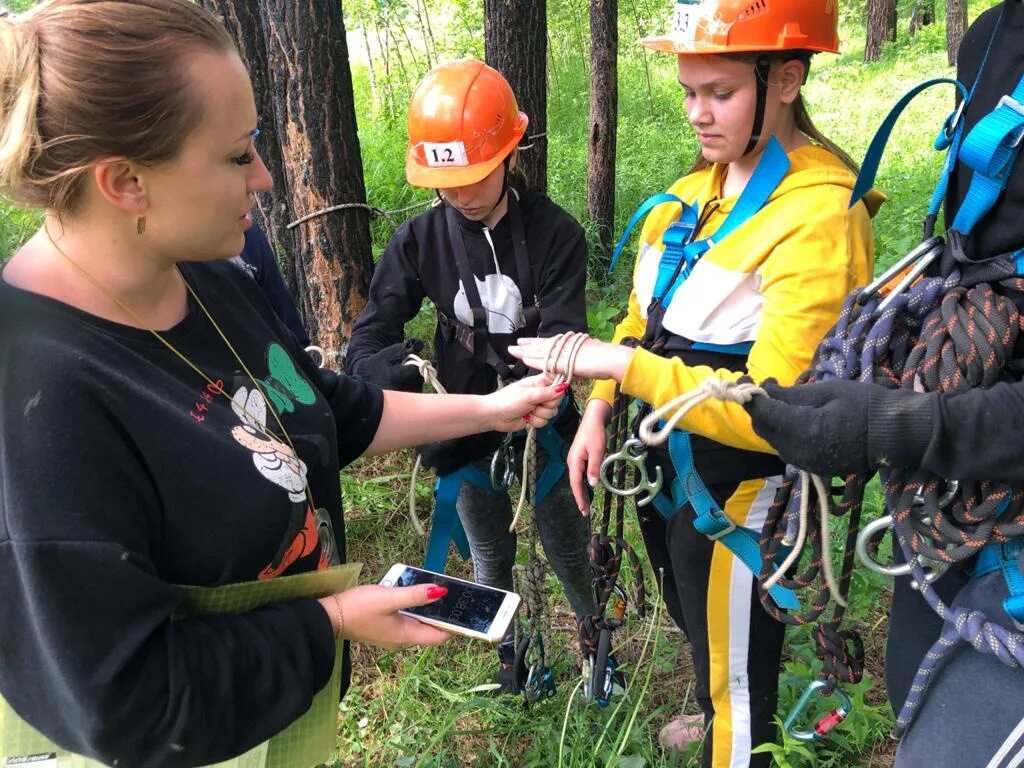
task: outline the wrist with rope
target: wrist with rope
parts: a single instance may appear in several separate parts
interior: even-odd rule
[[[339,595],[336,593],[330,596],[332,599],[337,619],[337,626],[334,633],[336,640],[341,640],[343,635],[345,623],[344,614],[341,600]]]

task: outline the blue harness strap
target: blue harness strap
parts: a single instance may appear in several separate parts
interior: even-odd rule
[[[771,136],[751,178],[741,193],[733,209],[712,236],[698,240],[691,240],[697,219],[697,207],[684,206],[680,220],[672,224],[665,232],[662,239],[664,249],[659,263],[658,274],[653,293],[666,308],[670,303],[677,288],[686,280],[701,257],[718,243],[722,241],[763,208],[790,168],[790,163],[785,151],[776,138]]]
[[[697,224],[697,211],[673,194],[666,192],[654,195],[643,202],[631,217],[617,243],[609,267],[609,274],[613,271],[619,257],[630,235],[636,224],[658,205],[673,203],[680,205],[682,209],[679,221],[690,222],[690,230]]]
[[[975,225],[995,204],[1005,187],[1024,138],[1024,76],[1010,94],[1003,96],[994,110],[980,120],[966,136],[959,152],[960,160],[973,171],[970,185],[951,227],[963,233],[969,233]]]
[[[655,506],[666,521],[680,508],[688,502],[695,511],[694,528],[713,541],[718,541],[747,566],[756,577],[760,572],[762,563],[759,544],[759,534],[745,527],[736,525],[721,509],[696,471],[693,456],[690,434],[675,428],[668,438],[669,453],[676,475],[668,494],[663,492],[655,498]],[[769,589],[769,594],[779,607],[786,610],[797,610],[800,606],[795,593],[791,590],[775,585]]]
[[[496,494],[505,494],[506,490],[497,490],[493,486],[489,475],[473,464],[468,464],[454,472],[438,477],[434,487],[435,506],[423,569],[441,573],[445,570],[451,542],[455,542],[458,551],[463,560],[469,559],[471,554],[466,533],[458,514],[456,504],[463,480],[481,489]],[[541,503],[563,476],[566,470],[567,444],[551,422],[537,433],[538,446],[546,452],[548,459],[536,485],[536,504]]]
[[[448,557],[450,543],[454,540],[458,551],[463,560],[469,559],[470,551],[467,536],[457,512],[456,502],[464,479],[482,489],[497,493],[492,487],[489,476],[473,464],[468,464],[451,473],[439,477],[434,486],[435,505],[426,554],[424,561],[424,569],[440,573],[444,572]]]
[[[849,207],[853,207],[873,187],[883,153],[896,122],[906,107],[922,92],[938,84],[951,84],[957,88],[962,98],[961,106],[947,118],[935,142],[936,150],[949,149],[940,180],[933,194],[929,207],[929,215],[936,215],[944,198],[949,176],[956,158],[963,122],[963,111],[970,98],[965,86],[957,80],[950,78],[933,78],[919,84],[906,93],[893,107],[874,135],[864,158],[852,192]]]
[[[1017,625],[1024,625],[1024,575],[1021,571],[1021,558],[1024,553],[1024,539],[1015,538],[1003,543],[992,543],[983,548],[977,558],[972,576],[977,579],[994,571],[1002,571],[1008,590],[1008,596],[1003,602],[1003,608]]]

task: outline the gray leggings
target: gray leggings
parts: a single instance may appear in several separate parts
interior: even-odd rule
[[[590,534],[590,521],[580,514],[570,489],[567,471],[536,509],[540,541],[547,558],[560,581],[577,619],[596,610],[587,550]],[[507,590],[513,590],[513,567],[515,563],[517,542],[516,535],[508,530],[512,519],[513,507],[508,493],[482,489],[471,483],[463,481],[457,501],[457,510],[469,541],[477,582]],[[490,473],[489,459],[475,463],[483,472]],[[538,477],[543,470],[546,457],[542,452],[538,457]],[[517,463],[521,470],[521,452]]]

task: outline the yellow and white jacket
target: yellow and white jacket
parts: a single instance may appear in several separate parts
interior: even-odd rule
[[[702,256],[685,282],[677,289],[664,317],[664,330],[684,341],[684,350],[669,359],[638,348],[622,380],[622,392],[658,407],[712,376],[735,380],[745,373],[758,382],[772,376],[782,384],[791,384],[811,361],[815,348],[836,320],[846,295],[869,280],[873,270],[873,241],[870,220],[885,197],[873,189],[861,203],[848,207],[855,176],[835,155],[820,147],[807,145],[789,152],[790,169],[762,209]],[[650,301],[663,248],[662,235],[679,216],[679,204],[667,203],[656,207],[644,221],[627,315],[617,327],[613,340],[644,335]],[[772,452],[771,447],[753,432],[748,414],[739,404],[709,401],[691,410],[678,426],[698,436],[746,451]],[[732,210],[739,197],[720,198],[725,167],[716,164],[678,180],[668,191],[690,204],[700,203],[702,210],[712,199],[718,203],[699,233],[699,238],[711,237]],[[685,351],[686,342],[720,345],[754,343],[746,360],[717,361],[727,356]],[[614,380],[596,382],[591,396],[611,403],[614,391]]]

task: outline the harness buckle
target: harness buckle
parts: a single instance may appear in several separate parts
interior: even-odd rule
[[[1015,112],[1022,117],[1024,117],[1024,104],[1018,101],[1008,94],[1004,94],[998,101],[995,109],[1005,107]]]
[[[821,741],[848,716],[852,709],[852,703],[848,696],[838,687],[832,689],[831,694],[838,702],[838,706],[834,709],[820,718],[814,725],[812,730],[798,730],[797,722],[807,708],[814,693],[826,688],[826,682],[819,679],[811,682],[807,687],[796,704],[787,716],[784,725],[784,729],[789,736],[798,741],[808,743]]]
[[[637,506],[644,506],[651,502],[660,492],[663,484],[663,472],[660,466],[655,467],[655,477],[653,481],[648,477],[646,466],[647,447],[638,437],[632,437],[625,441],[621,449],[615,453],[608,455],[602,462],[600,472],[602,483],[608,491],[618,496],[631,497],[646,493],[646,497],[636,500]],[[621,488],[616,487],[612,478],[612,471],[618,462],[632,465],[640,476],[636,486]]]
[[[935,149],[940,151],[946,149],[950,144],[959,125],[963,115],[968,99],[961,99],[957,107],[947,118],[943,126],[940,137],[935,142]]]
[[[737,530],[737,525],[727,516],[723,512],[723,514],[715,516],[715,519],[724,521],[728,526],[718,532],[711,534],[705,534],[706,538],[712,541],[715,541],[728,535]]]

